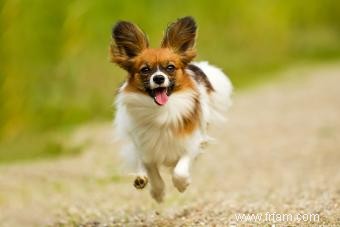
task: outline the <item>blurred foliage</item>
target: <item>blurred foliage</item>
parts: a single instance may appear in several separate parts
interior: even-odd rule
[[[0,139],[17,143],[17,138],[27,134],[51,131],[88,121],[110,119],[113,114],[112,102],[115,89],[124,76],[124,72],[110,64],[108,60],[108,50],[111,28],[118,19],[134,21],[147,33],[153,46],[158,46],[166,25],[179,17],[190,15],[196,18],[199,28],[197,47],[199,55],[198,59],[207,60],[223,68],[231,77],[236,87],[243,87],[256,81],[264,73],[297,61],[315,59],[320,60],[340,57],[340,1],[332,0],[286,0],[224,1],[212,0],[166,1],[152,0],[128,1],[105,0],[101,1],[73,0],[46,1],[41,0],[0,0]]]
[[[64,140],[66,136],[70,136],[68,132],[63,132],[66,134],[62,134],[59,130],[57,133],[49,132],[51,133],[27,134],[21,135],[15,137],[15,141],[9,140],[2,141],[0,149],[0,163],[6,163],[15,161],[19,160],[23,161],[35,159],[36,160],[50,158],[55,158],[60,156],[71,155],[79,154],[85,148],[86,144],[68,145]]]

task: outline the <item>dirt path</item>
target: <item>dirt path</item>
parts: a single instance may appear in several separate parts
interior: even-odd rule
[[[262,214],[262,219],[258,223],[273,223],[274,218],[278,225],[284,226],[289,224],[322,225],[332,224],[340,227],[340,67],[335,65],[328,65],[318,67],[293,69],[284,73],[283,79],[242,93],[235,93],[234,104],[229,115],[229,124],[218,132],[219,143],[212,146],[196,161],[193,172],[193,182],[188,191],[181,195],[174,190],[166,173],[167,195],[163,204],[159,205],[152,201],[147,190],[137,192],[132,186],[132,178],[124,176],[120,170],[121,163],[116,155],[118,145],[111,141],[111,127],[109,123],[104,125],[90,125],[79,129],[70,140],[74,143],[85,143],[87,151],[80,156],[63,159],[5,166],[0,167],[0,226],[40,226],[44,225],[61,226],[145,226],[168,226],[179,225],[190,226],[211,225],[222,226],[257,223],[237,221],[235,214]],[[280,221],[278,216],[271,216],[271,221],[264,219],[267,212],[271,214],[318,214],[320,218],[312,222]]]

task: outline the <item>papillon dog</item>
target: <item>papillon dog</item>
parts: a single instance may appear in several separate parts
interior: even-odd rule
[[[231,103],[232,85],[227,76],[219,69],[205,62],[192,62],[196,55],[194,48],[197,28],[195,21],[192,17],[183,17],[168,26],[165,32],[160,48],[150,48],[147,36],[135,24],[125,21],[120,21],[113,27],[110,49],[110,60],[128,72],[126,80],[118,90],[116,98],[116,108],[115,127],[120,138],[124,140],[124,148],[122,152],[133,169],[135,175],[134,186],[138,189],[143,189],[150,181],[152,197],[159,203],[164,199],[165,185],[159,170],[161,166],[169,167],[171,171],[173,184],[180,192],[184,192],[190,183],[190,168],[193,161],[210,138],[207,134],[207,128],[214,124],[224,121],[225,113]]]

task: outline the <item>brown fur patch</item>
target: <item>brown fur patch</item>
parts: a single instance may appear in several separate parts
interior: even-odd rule
[[[214,89],[205,73],[198,67],[196,65],[190,64],[186,67],[193,72],[192,78],[193,77],[198,83],[202,83],[205,87],[208,93],[210,93],[215,90]]]
[[[143,64],[147,64],[151,66],[151,67],[157,65],[165,65],[170,62],[173,62],[177,68],[181,68],[184,66],[179,56],[175,52],[168,48],[149,48],[144,50],[134,59],[135,63],[134,64],[134,68],[138,70]]]
[[[142,87],[142,82],[140,80],[137,76],[129,76],[127,81],[127,85],[124,89],[125,92],[132,92],[139,93],[147,95],[147,94],[144,90],[143,85]]]
[[[201,116],[201,105],[199,100],[198,93],[196,98],[195,96],[194,105],[194,107],[190,114],[189,115],[184,117],[182,121],[183,123],[181,126],[175,129],[174,128],[175,133],[179,136],[185,136],[190,134],[199,127],[199,124]]]

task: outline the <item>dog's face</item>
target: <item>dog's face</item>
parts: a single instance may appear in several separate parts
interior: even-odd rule
[[[190,17],[184,17],[169,25],[166,31],[160,48],[149,48],[149,44],[146,35],[135,25],[129,22],[122,21],[117,23],[113,30],[112,36],[113,40],[110,50],[112,61],[116,63],[128,72],[127,90],[133,92],[139,92],[150,96],[159,105],[165,105],[169,97],[172,93],[192,86],[191,81],[185,72],[185,68],[193,59],[196,55],[194,48],[196,33],[196,25],[194,20]]]

